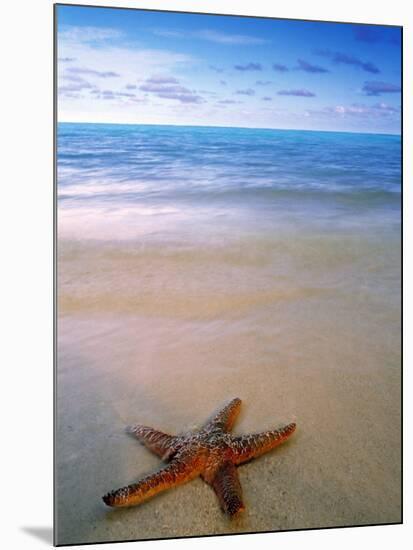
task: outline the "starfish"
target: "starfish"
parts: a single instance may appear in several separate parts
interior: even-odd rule
[[[104,496],[103,500],[108,506],[117,507],[134,506],[170,488],[182,484],[199,476],[214,489],[222,509],[232,518],[245,508],[242,498],[242,491],[236,467],[273,449],[291,436],[297,426],[293,422],[279,429],[249,435],[235,436],[229,433],[240,410],[241,400],[236,397],[199,430],[182,435],[172,436],[146,426],[139,425],[128,427],[127,431],[133,435],[151,451],[168,463],[165,467],[156,472],[141,479],[137,483],[112,491]]]

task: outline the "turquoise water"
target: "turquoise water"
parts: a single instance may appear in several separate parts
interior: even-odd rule
[[[60,123],[58,130],[58,186],[59,208],[67,213],[72,209],[87,209],[89,217],[109,214],[121,221],[123,213],[127,214],[139,206],[138,215],[150,214],[162,215],[179,214],[184,217],[197,212],[213,216],[223,214],[227,219],[264,220],[284,219],[288,223],[312,217],[314,221],[342,223],[359,217],[359,222],[375,213],[398,220],[400,213],[401,176],[400,171],[401,141],[400,136],[321,132],[226,128]],[[118,225],[119,237],[125,229]]]

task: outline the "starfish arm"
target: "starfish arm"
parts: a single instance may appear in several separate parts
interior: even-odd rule
[[[227,405],[216,414],[211,420],[207,422],[204,428],[208,430],[218,428],[224,431],[229,431],[231,430],[238,415],[240,410],[241,405],[241,401],[239,398],[235,398]]]
[[[178,449],[178,438],[146,426],[136,425],[136,426],[127,426],[127,432],[133,435],[150,450],[155,454],[163,459],[169,459]]]
[[[103,497],[103,501],[109,506],[116,507],[135,506],[163,491],[186,482],[199,475],[203,465],[199,455],[195,454],[191,454],[182,455],[178,458],[173,459],[166,467],[153,474],[147,476],[143,478],[136,483],[113,491],[107,494]]]
[[[282,443],[290,437],[295,430],[296,426],[296,423],[292,423],[278,430],[274,430],[263,432],[258,434],[254,434],[237,437],[233,437],[231,441],[231,446],[233,454],[233,459],[235,464],[240,464],[259,456],[269,451]]]
[[[220,467],[212,480],[211,484],[218,498],[222,509],[233,518],[238,513],[245,509],[242,499],[242,489],[239,480],[236,468],[231,462],[227,462]]]

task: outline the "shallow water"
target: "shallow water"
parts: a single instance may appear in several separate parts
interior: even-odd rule
[[[60,543],[68,543],[391,522],[400,521],[400,138],[389,136],[260,130],[60,124],[58,152],[58,328],[57,473],[58,535]],[[140,422],[174,433],[200,425],[216,408],[237,395],[245,404],[236,431],[259,431],[295,420],[299,430],[287,445],[239,470],[248,510],[235,524],[221,514],[213,493],[199,480],[163,495],[136,509],[107,511],[99,499],[106,491],[131,482],[159,465],[159,461],[123,433],[124,425]]]

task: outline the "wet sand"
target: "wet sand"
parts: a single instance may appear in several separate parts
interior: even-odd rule
[[[251,242],[228,242],[188,248],[137,241],[107,243],[59,240],[58,394],[57,399],[57,530],[59,544],[128,540],[400,522],[401,518],[400,425],[400,245],[397,225],[382,231],[344,230],[333,234],[303,233]],[[200,426],[213,412],[235,396],[243,400],[242,412],[233,432],[242,433],[266,430],[295,420],[298,429],[288,443],[239,469],[246,507],[243,516],[231,522],[221,511],[214,492],[200,479],[164,493],[136,508],[111,510],[100,499],[108,491],[128,484],[159,467],[162,462],[124,432],[126,424],[143,423],[174,434]]]

